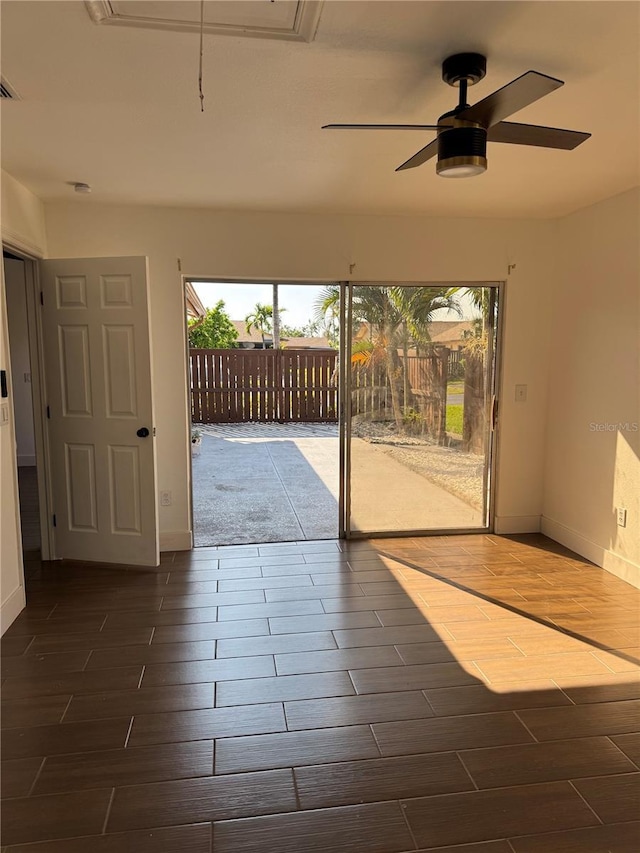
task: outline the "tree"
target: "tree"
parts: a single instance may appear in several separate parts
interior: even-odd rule
[[[265,333],[272,331],[273,315],[273,310],[272,306],[256,303],[252,313],[248,314],[245,318],[246,328],[247,333],[250,333],[253,327],[260,332],[264,348],[265,340]]]
[[[188,334],[189,346],[193,348],[222,349],[235,348],[238,334],[232,322],[224,309],[224,300],[219,300],[213,308],[208,308],[204,317],[197,319],[190,320],[188,324]]]
[[[294,326],[282,325],[281,329],[281,333],[284,338],[294,338],[298,337],[303,338],[320,337],[324,337],[324,329],[320,323],[311,321],[308,321],[307,323],[301,326]]]
[[[339,346],[340,331],[339,326],[340,304],[340,288],[336,285],[327,285],[321,291],[314,304],[315,324],[327,338],[331,347],[338,350]]]
[[[354,328],[365,322],[368,326],[371,345],[368,357],[372,361],[384,361],[391,392],[394,419],[398,429],[402,430],[409,399],[408,362],[408,350],[413,345],[427,344],[430,340],[429,326],[435,312],[440,309],[459,310],[455,296],[455,289],[441,286],[422,286],[416,287],[359,285],[352,288],[351,319]],[[334,284],[325,288],[317,305],[317,310],[320,315],[336,317],[339,304],[339,290]],[[362,363],[364,350],[360,346],[358,360]],[[398,354],[399,348],[403,355],[401,360]]]

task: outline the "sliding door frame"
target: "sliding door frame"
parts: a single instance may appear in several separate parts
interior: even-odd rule
[[[351,312],[351,283],[342,280],[339,284],[340,290],[339,343],[339,380],[338,385],[339,413],[339,535],[340,539],[352,539],[350,524],[351,510],[351,421],[350,411],[351,391],[351,379],[350,358],[352,343]]]
[[[439,536],[469,534],[485,534],[494,532],[497,475],[499,448],[499,394],[502,378],[502,355],[505,309],[505,281],[454,281],[450,282],[390,281],[346,281],[340,283],[340,432],[340,538],[363,540],[377,538],[409,538],[413,536]],[[490,394],[491,404],[489,409],[490,415],[485,434],[485,458],[483,481],[485,524],[479,527],[410,529],[398,531],[354,531],[351,527],[351,383],[350,357],[352,342],[352,298],[354,289],[359,286],[384,287],[432,287],[444,284],[468,288],[479,287],[492,289],[492,305],[497,304],[497,321],[493,327],[487,354],[488,363],[492,365]]]

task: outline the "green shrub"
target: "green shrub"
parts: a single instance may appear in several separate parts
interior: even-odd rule
[[[224,301],[220,300],[213,308],[209,308],[203,318],[190,320],[188,324],[188,330],[189,346],[193,348],[218,349],[235,348],[238,334],[232,322],[224,309]]]

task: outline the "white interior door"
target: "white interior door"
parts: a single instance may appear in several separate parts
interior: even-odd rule
[[[61,259],[42,261],[43,325],[53,503],[55,518],[55,557],[62,558],[156,566],[159,561],[156,472],[148,295],[147,260],[144,256],[120,258]]]

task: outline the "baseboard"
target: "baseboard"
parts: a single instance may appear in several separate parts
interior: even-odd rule
[[[549,537],[562,544],[604,569],[635,587],[640,588],[640,565],[635,563],[592,541],[578,532],[552,519],[542,516],[542,532]]]
[[[32,467],[36,466],[36,456],[23,454],[17,456],[17,463],[18,467]]]
[[[4,634],[5,632],[14,621],[26,605],[25,591],[23,586],[19,586],[11,594],[1,606],[0,611],[0,635]]]
[[[495,516],[494,523],[494,529],[495,533],[505,535],[523,533],[533,533],[540,532],[540,526],[541,520],[539,515],[531,516]]]
[[[184,531],[169,531],[160,533],[160,552],[175,551],[180,551],[191,550],[193,546],[192,539],[192,534],[190,530]]]

